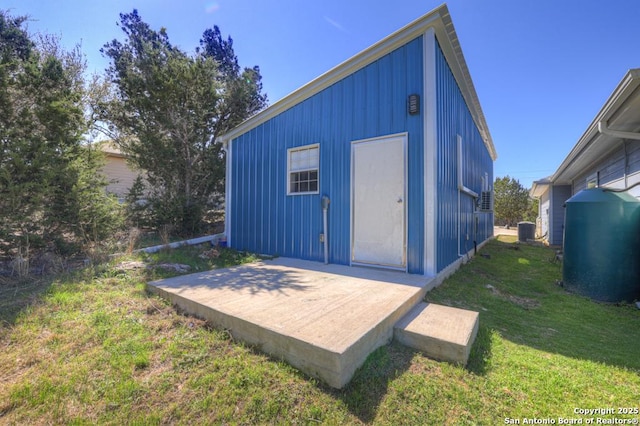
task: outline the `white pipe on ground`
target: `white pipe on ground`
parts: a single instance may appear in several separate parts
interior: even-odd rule
[[[225,233],[221,233],[219,234],[211,235],[175,242],[164,245],[160,245],[144,248],[138,249],[133,251],[134,253],[141,252],[151,253],[155,253],[164,249],[169,248],[173,249],[188,245],[196,245],[212,241],[215,243],[221,238],[225,237]]]

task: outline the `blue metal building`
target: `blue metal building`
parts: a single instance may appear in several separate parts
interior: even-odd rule
[[[493,215],[490,210],[495,150],[447,8],[443,5],[322,75],[248,120],[222,137],[227,156],[225,233],[230,246],[240,250],[348,265],[376,266],[433,276],[455,266],[470,252],[493,235]],[[323,196],[330,201],[327,209],[323,210]]]

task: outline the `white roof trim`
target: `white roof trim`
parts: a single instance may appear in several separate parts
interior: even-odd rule
[[[286,96],[218,138],[223,143],[231,140],[243,134],[325,89],[346,77],[423,34],[429,28],[434,28],[437,38],[477,126],[493,161],[498,157],[468,69],[446,4],[444,4],[388,36],[379,42],[352,57]]]
[[[640,68],[636,68],[628,71],[596,116],[585,132],[578,141],[550,179],[554,183],[569,183],[575,176],[571,175],[569,168],[581,157],[585,156],[587,149],[595,144],[602,135],[599,131],[598,127],[598,123],[602,122],[606,123],[618,110],[634,91],[640,86]]]
[[[550,177],[549,177],[536,181],[534,181],[528,195],[532,198],[540,198],[548,189],[548,187],[553,183],[550,181]]]
[[[105,141],[95,142],[96,147],[108,156],[117,157],[125,157],[124,153],[123,153],[113,141],[109,140]]]

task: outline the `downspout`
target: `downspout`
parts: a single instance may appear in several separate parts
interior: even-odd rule
[[[624,177],[625,181],[624,185],[626,189],[624,190],[632,189],[628,187],[627,173],[628,171],[628,160],[627,145],[625,140],[640,140],[640,133],[629,132],[623,131],[613,130],[608,127],[606,121],[598,121],[598,131],[602,134],[610,136],[617,138],[623,139],[623,144],[625,160],[625,164]]]
[[[328,196],[324,195],[321,199],[321,203],[323,214],[323,234],[322,241],[324,245],[324,264],[328,264],[329,255],[328,250],[328,211],[330,200]]]
[[[457,243],[458,249],[457,251],[458,257],[462,257],[460,245],[461,221],[461,199],[460,184],[458,184],[457,205]]]

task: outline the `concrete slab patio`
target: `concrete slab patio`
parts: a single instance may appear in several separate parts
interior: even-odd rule
[[[394,324],[417,304],[433,285],[426,277],[384,270],[333,265],[288,258],[277,259],[176,277],[148,283],[149,289],[176,304],[185,311],[210,321],[215,325],[229,330],[234,337],[257,346],[266,353],[284,359],[297,368],[324,381],[332,387],[341,388],[348,383],[355,371],[372,351],[392,340]]]
[[[421,351],[432,358],[465,365],[478,329],[478,313],[459,309],[421,302],[427,292],[441,281],[442,277],[433,279],[387,270],[330,265],[290,258],[278,259],[192,274],[147,283],[150,290],[171,301],[187,312],[209,321],[217,327],[227,329],[234,337],[259,347],[262,351],[283,359],[304,372],[336,388],[344,387],[373,350],[387,343],[395,336],[398,341]]]

